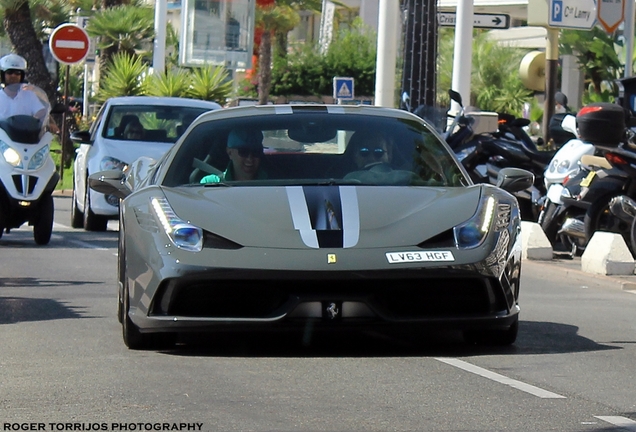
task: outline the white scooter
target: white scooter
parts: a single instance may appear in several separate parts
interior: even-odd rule
[[[571,238],[562,233],[555,225],[554,218],[563,202],[561,196],[565,183],[579,172],[581,168],[580,161],[584,155],[594,155],[595,149],[593,144],[580,140],[576,125],[576,116],[572,114],[567,114],[560,125],[564,130],[573,134],[576,138],[569,140],[555,153],[544,173],[544,182],[547,191],[538,220],[553,246],[560,240],[564,247],[573,255],[583,249],[578,238]]]
[[[54,135],[46,131],[49,121],[50,105],[44,91],[38,87],[31,84],[18,83],[9,85],[4,91],[14,92],[22,100],[40,102],[45,108],[44,114],[37,118],[31,115],[14,115],[0,120],[0,238],[4,232],[9,233],[11,229],[20,227],[26,222],[33,227],[34,240],[39,245],[49,244],[52,232],[54,208],[52,194],[60,178],[50,152],[50,145]],[[31,92],[32,95],[20,95],[19,92]]]

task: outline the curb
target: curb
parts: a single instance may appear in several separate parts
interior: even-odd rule
[[[56,196],[71,197],[73,192],[72,190],[66,189],[60,189],[58,190],[54,190],[52,194],[52,196]]]

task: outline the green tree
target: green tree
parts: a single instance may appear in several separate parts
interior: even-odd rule
[[[102,10],[92,15],[86,29],[90,36],[97,37],[100,51],[100,74],[104,73],[112,58],[117,53],[122,52],[131,55],[145,55],[144,47],[151,45],[154,34],[154,10],[150,7],[131,4],[117,6]]]
[[[221,66],[206,66],[208,67],[193,68],[190,77],[190,85],[187,94],[187,96],[192,98],[217,102],[222,105],[225,104],[233,89],[233,84],[229,77],[228,70]]]
[[[609,35],[597,26],[589,31],[573,30],[561,30],[559,38],[559,53],[564,54],[570,54],[576,56],[578,64],[584,74],[586,85],[583,97],[584,103],[603,100],[610,101],[619,94],[614,80],[622,77],[624,73],[624,63],[620,60],[619,55],[623,50],[622,43],[618,39],[618,35]]]
[[[274,63],[272,93],[279,95],[332,95],[333,76],[350,76],[355,77],[355,94],[363,96],[373,95],[375,87],[376,38],[374,33],[360,21],[354,21],[352,27],[337,32],[325,54],[321,53],[316,43],[310,43],[293,49],[286,58],[277,58]]]
[[[143,76],[147,75],[148,71],[147,65],[143,63],[140,57],[123,52],[115,54],[112,59],[100,81],[101,85],[96,97],[97,102],[103,102],[109,98],[118,96],[133,95],[139,95],[143,94]]]
[[[187,93],[189,88],[189,75],[187,71],[183,69],[176,69],[165,72],[149,74],[144,81],[142,91],[145,94],[152,96],[184,97]]]

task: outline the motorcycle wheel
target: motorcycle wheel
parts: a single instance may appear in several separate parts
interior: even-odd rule
[[[558,209],[558,205],[550,201],[549,201],[540,216],[540,225],[549,241],[554,245],[557,239],[558,225],[558,221],[554,217],[554,215]]]
[[[84,224],[84,217],[83,213],[79,209],[77,204],[78,200],[76,191],[74,186],[72,195],[71,220],[71,228],[83,228]]]
[[[38,210],[39,214],[33,228],[33,233],[36,244],[41,245],[45,245],[49,243],[51,237],[53,224],[54,210],[53,198],[50,194],[42,197]]]
[[[83,221],[84,229],[88,231],[97,231],[102,232],[107,230],[108,219],[102,216],[97,215],[91,210],[90,205],[90,195],[88,186],[87,186],[85,196],[84,216]],[[88,185],[88,181],[85,183]]]
[[[629,237],[630,233],[630,226],[613,215],[609,209],[609,202],[617,195],[611,195],[602,197],[593,202],[587,211],[584,218],[586,239],[588,242],[596,231],[603,231],[622,234],[627,244],[631,244]]]

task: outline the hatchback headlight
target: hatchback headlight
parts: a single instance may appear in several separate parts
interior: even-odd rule
[[[123,171],[127,167],[126,163],[118,159],[111,157],[104,157],[100,163],[100,170],[119,170]]]
[[[151,198],[151,206],[159,222],[174,245],[181,249],[194,252],[198,252],[202,250],[203,244],[203,230],[178,218],[165,198]]]
[[[0,140],[0,153],[3,157],[6,162],[10,165],[17,168],[23,168],[22,161],[18,152],[6,143]]]
[[[469,220],[453,228],[457,247],[463,249],[478,247],[484,240],[491,228],[494,216],[496,201],[491,195],[485,199],[481,198],[479,206],[474,216]]]
[[[39,169],[46,162],[49,151],[49,146],[47,145],[34,154],[31,158],[28,164],[28,170],[34,170]]]

